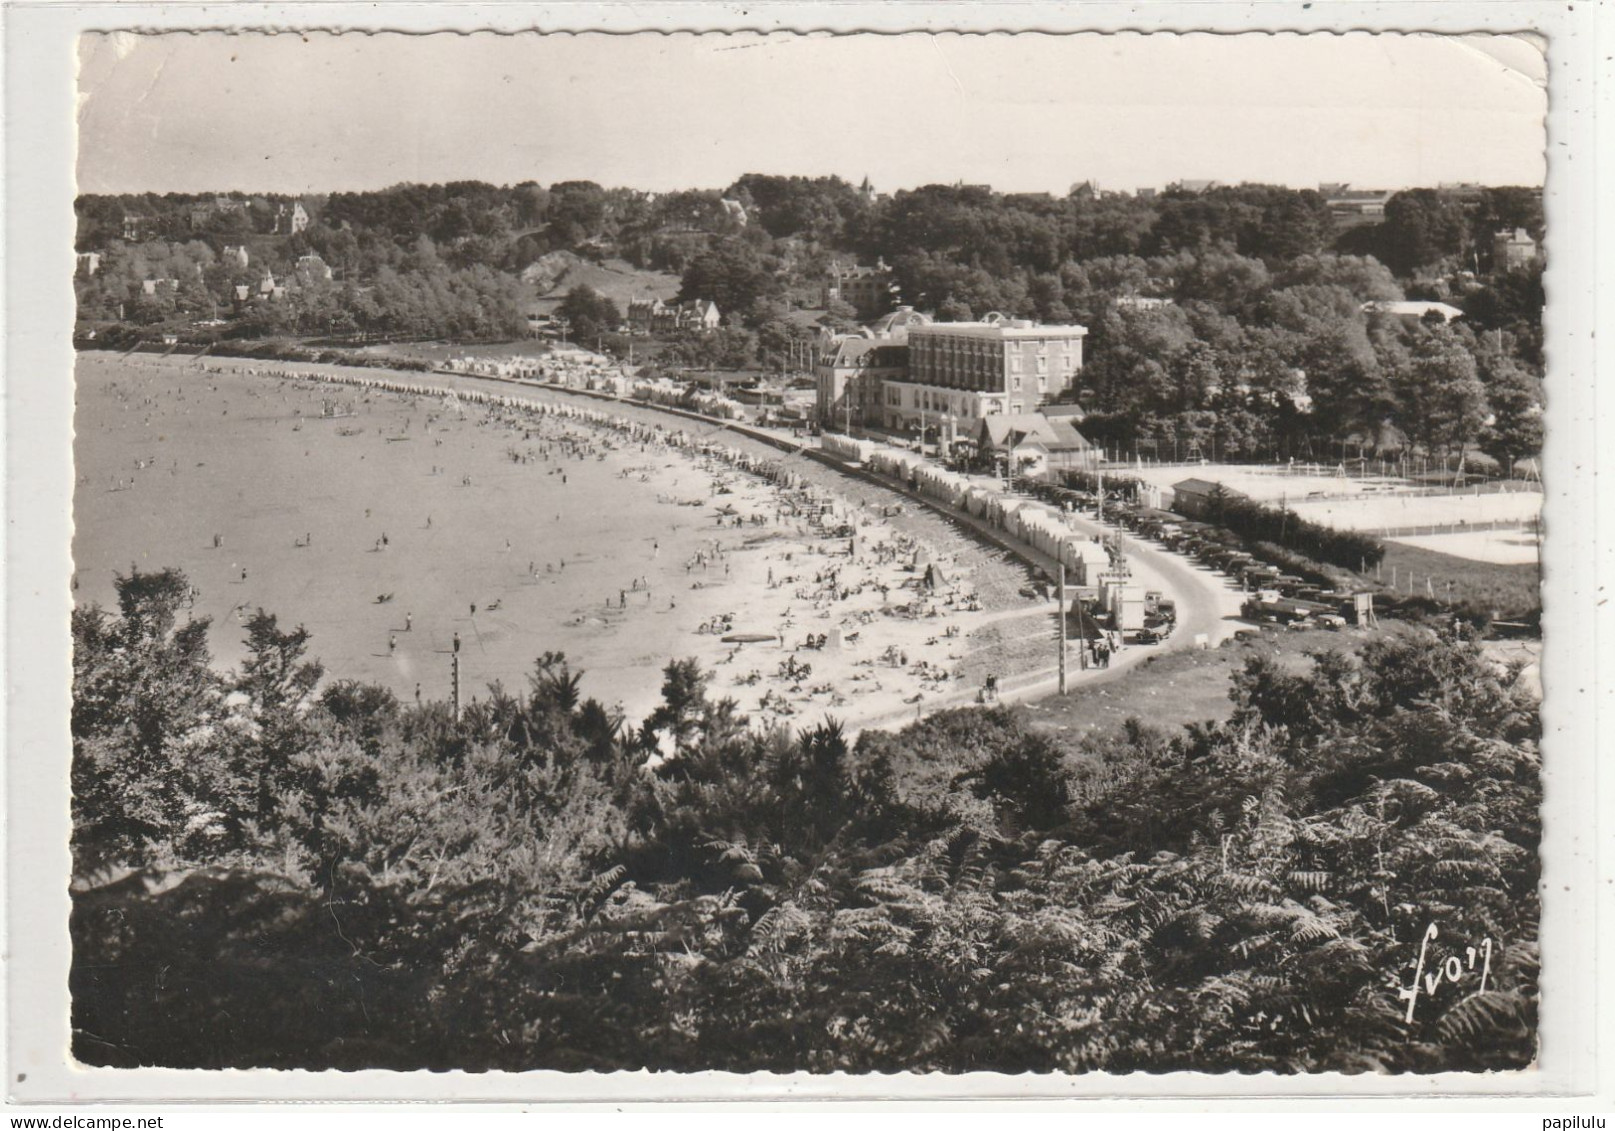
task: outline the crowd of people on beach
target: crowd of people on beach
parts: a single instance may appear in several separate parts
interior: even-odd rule
[[[888,632],[878,626],[981,610],[980,600],[967,585],[943,582],[930,550],[892,526],[883,508],[860,504],[855,509],[814,486],[791,466],[793,454],[765,455],[721,443],[707,430],[633,418],[601,408],[474,389],[443,390],[380,374],[279,365],[223,368],[205,363],[198,366],[206,376],[238,371],[248,376],[352,388],[360,401],[377,394],[446,399],[461,416],[469,408],[484,410],[480,424],[513,432],[505,453],[515,465],[545,465],[557,489],[567,488],[572,461],[603,461],[613,452],[638,450],[646,460],[619,470],[620,477],[650,483],[662,459],[672,453],[693,460],[710,480],[703,499],[658,495],[662,502],[715,507],[714,527],[731,532],[754,530],[781,543],[769,556],[768,589],[788,591],[793,599],[774,623],[753,625],[786,649],[787,634],[801,619],[826,620],[839,629],[789,636],[816,653],[846,653],[829,662],[852,669],[873,665],[871,648]],[[905,630],[888,667],[904,674],[919,695],[936,694],[945,682],[959,678],[959,626],[951,623],[947,630],[918,640]],[[805,709],[817,693],[837,706],[882,687],[881,681],[852,679],[804,690],[801,676],[787,672],[767,704],[782,714]],[[726,582],[733,576],[735,550],[715,537],[681,563],[693,589]],[[596,608],[625,616],[631,607],[661,610],[648,574],[612,583]],[[736,491],[736,477],[770,490],[772,505],[744,502]],[[946,653],[909,664],[908,648],[929,645]],[[496,600],[466,603],[472,617],[499,609]],[[378,554],[392,547],[392,534],[382,530],[371,547]],[[543,575],[553,576],[567,569],[565,557],[544,564]],[[396,626],[386,635],[386,655],[396,655],[400,647]],[[707,632],[734,627],[733,616],[704,624]],[[539,578],[538,560],[528,561],[527,578]],[[666,593],[666,611],[677,609],[677,595]],[[733,662],[745,646],[738,643],[723,660]],[[296,545],[311,546],[312,533],[305,533]],[[406,614],[403,632],[411,631],[413,615]],[[440,417],[426,413],[428,431]],[[468,473],[459,481],[468,488],[474,481]],[[433,528],[429,513],[422,527]]]

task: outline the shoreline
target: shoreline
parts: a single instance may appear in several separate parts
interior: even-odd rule
[[[934,622],[938,632],[889,631],[890,613],[850,605],[838,619],[821,603],[812,608],[812,624],[793,620],[790,604],[764,593],[764,621],[736,630],[781,635],[781,651],[817,669],[806,683],[754,665],[745,667],[732,688],[725,668],[759,653],[751,644],[731,655],[657,631],[652,636],[670,645],[664,661],[693,655],[713,677],[712,694],[732,694],[754,721],[778,723],[834,715],[853,733],[865,726],[898,724],[931,710],[977,703],[986,674],[996,675],[1005,702],[1056,693],[1053,604],[1024,596],[1040,567],[1040,555],[979,522],[860,467],[799,445],[792,450],[783,438],[749,435],[752,429],[594,392],[507,382],[469,375],[369,369],[307,363],[267,364],[249,359],[136,355],[128,359],[87,350],[79,357],[183,376],[245,377],[409,399],[486,401],[488,409],[656,436],[696,450],[721,451],[732,461],[789,470],[789,483],[832,496],[843,520],[878,524],[894,538],[925,547],[927,559],[946,564],[951,575],[973,579],[982,620],[943,606]],[[1236,595],[1212,593],[1216,616],[1201,616],[1190,633],[1182,623],[1166,644],[1125,649],[1108,669],[1083,671],[1073,653],[1068,660],[1068,684],[1105,678],[1150,656],[1189,646],[1197,633],[1212,646],[1231,635]],[[1159,550],[1144,553],[1143,574],[1174,593],[1184,586],[1227,589],[1202,571]],[[881,615],[896,678],[881,679],[882,669],[862,648],[861,616]],[[827,635],[832,618],[842,631],[844,657],[801,647],[809,632]],[[648,711],[657,698],[612,679],[612,688],[630,716]],[[906,679],[901,661],[909,650],[925,658],[925,674],[947,673],[945,679]],[[735,581],[735,593],[753,595],[759,579],[751,571]],[[803,542],[772,555],[825,554],[824,548]],[[1009,637],[997,623],[1024,618],[1029,632]],[[1026,643],[1033,636],[1046,636],[1046,661],[1031,661],[1041,650]],[[578,623],[608,630],[617,627],[603,615]],[[568,655],[579,668],[592,671],[588,655]],[[1102,531],[1090,520],[1077,524],[1085,533]],[[894,701],[889,681],[907,691]],[[857,699],[845,694],[841,681],[856,689]],[[643,676],[660,689],[660,674]],[[694,598],[703,610],[719,606]],[[740,558],[725,562],[731,573]]]
[[[417,530],[400,538],[406,519],[374,508],[373,523],[393,522],[387,548],[365,548],[361,571],[377,578],[371,588],[395,584],[397,594],[383,611],[356,606],[349,592],[340,618],[321,611],[320,603],[281,597],[272,590],[306,590],[289,577],[261,592],[257,577],[308,572],[315,555],[336,530],[309,531],[314,547],[293,545],[296,555],[280,555],[250,573],[251,600],[230,605],[259,604],[288,622],[305,621],[314,633],[312,649],[338,677],[380,680],[406,700],[414,682],[424,682],[430,698],[443,698],[442,680],[417,680],[431,665],[444,666],[449,635],[459,631],[466,647],[463,684],[480,695],[488,673],[510,686],[556,636],[575,667],[584,671],[583,694],[621,704],[630,718],[641,719],[659,699],[662,666],[671,659],[691,656],[713,675],[712,694],[733,696],[755,721],[800,723],[831,715],[853,726],[931,700],[956,680],[960,665],[969,660],[968,639],[977,620],[1018,606],[1034,612],[1039,606],[1021,601],[1014,587],[1024,571],[1007,562],[957,563],[962,546],[936,547],[901,528],[920,516],[905,509],[901,516],[882,515],[863,498],[836,497],[830,506],[836,529],[853,523],[861,544],[855,560],[849,540],[800,519],[787,523],[782,512],[786,494],[811,498],[817,488],[786,472],[782,483],[764,484],[756,472],[721,466],[716,456],[675,452],[670,445],[667,451],[584,452],[619,477],[651,456],[666,467],[639,468],[636,485],[659,496],[652,504],[680,530],[661,552],[680,555],[688,572],[651,580],[641,546],[637,558],[623,539],[588,542],[594,561],[570,560],[598,571],[603,559],[627,556],[628,579],[609,582],[599,608],[573,600],[562,610],[521,602],[508,576],[475,614],[468,596],[457,614],[435,616],[415,608],[407,634],[380,614],[409,602],[407,581],[394,571],[383,581],[377,567],[398,551],[421,552]],[[189,365],[144,357],[133,367],[124,360],[93,355],[88,366],[106,369],[106,378],[147,387],[146,373],[205,378],[209,385],[231,386],[235,397],[319,399],[317,386],[273,375],[240,373],[247,365]],[[502,405],[464,407],[473,422],[436,424],[462,432],[488,456],[518,430],[549,430],[549,444],[575,442],[580,429],[595,432],[597,444],[621,447],[633,443],[568,414],[548,415]],[[360,416],[304,424],[342,431],[344,423],[363,422],[359,435],[320,441],[325,447],[365,445],[361,459],[384,458],[407,446],[379,433],[397,429],[399,412],[418,422],[430,405],[445,398],[425,392],[386,394],[355,389]],[[952,585],[924,604],[916,603],[914,585],[924,575],[911,569],[918,558],[958,568]],[[740,607],[747,611],[728,625],[735,631],[783,637],[770,647],[721,645],[722,632],[700,633],[699,628]],[[496,664],[490,673],[471,660],[498,648],[502,636],[529,640],[521,670]],[[82,574],[97,568],[95,560],[85,560],[82,543],[107,522],[104,515],[80,523],[74,550]],[[979,612],[966,611],[976,588],[971,580],[986,565],[994,600],[981,600]],[[232,657],[223,637],[231,619],[215,612],[214,651],[224,663]],[[227,539],[231,568],[250,568],[240,537]],[[559,611],[570,624],[535,631],[532,616]],[[339,632],[367,636],[370,650],[334,647]],[[805,638],[830,637],[839,628],[844,647],[803,648]],[[177,562],[146,561],[145,569],[175,563],[197,578],[193,551]],[[495,554],[506,552],[504,534],[495,529],[483,535]],[[236,578],[207,577],[209,597],[222,582],[238,598]],[[81,418],[81,445],[96,446],[95,424]],[[82,478],[75,509],[82,517],[88,502]],[[738,512],[721,525],[715,502]],[[490,623],[486,608],[490,599],[505,616]],[[517,579],[523,588],[549,580],[542,572],[537,579]],[[275,428],[276,421],[254,420],[253,429]],[[80,600],[106,597],[92,588],[79,595]],[[816,669],[810,676],[794,677],[802,664]],[[277,422],[281,430],[298,426],[287,416]],[[480,484],[491,468],[474,473],[473,484]],[[200,397],[200,384],[179,387]],[[398,642],[396,654],[385,649],[389,637]],[[191,544],[206,547],[206,535],[201,533]],[[216,514],[221,510],[216,501],[202,508]],[[346,545],[347,560],[354,560],[355,546]],[[318,525],[311,519],[297,519],[291,524]],[[184,497],[175,495],[175,510],[185,505]],[[633,583],[642,575],[647,580],[643,590]],[[569,527],[565,512],[553,520]],[[611,663],[597,662],[603,649]],[[434,647],[418,645],[430,635]],[[513,470],[535,465],[512,462]],[[448,434],[433,440],[455,442]]]

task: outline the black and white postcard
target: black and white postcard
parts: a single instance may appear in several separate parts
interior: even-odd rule
[[[944,14],[896,5],[844,30],[786,13],[563,11],[558,25],[440,9],[351,16],[162,8],[56,12],[58,89],[50,236],[18,236],[10,288],[43,289],[55,329],[10,315],[11,492],[37,492],[10,527],[11,863],[47,890],[29,920],[13,898],[10,939],[41,933],[51,955],[10,999],[15,1099],[48,1102],[63,1079],[89,1097],[570,1099],[723,1095],[723,1080],[796,1080],[807,1096],[1122,1095],[1193,1093],[1587,1095],[1590,959],[1608,817],[1595,809],[1597,602],[1592,195],[1585,122],[1550,128],[1550,92],[1586,67],[1585,18],[1526,2],[1476,16],[1408,3],[1382,28],[1303,7],[1088,27],[1080,11]]]

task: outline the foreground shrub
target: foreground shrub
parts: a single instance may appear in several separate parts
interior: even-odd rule
[[[1357,657],[1323,650],[1299,666],[1254,657],[1232,681],[1233,718],[1168,734],[1136,723],[1065,749],[1001,709],[947,711],[896,733],[867,732],[853,745],[833,722],[798,732],[753,729],[688,660],[667,666],[662,705],[638,730],[580,696],[563,656],[541,656],[524,693],[495,687],[455,719],[443,705],[404,706],[384,691],[341,681],[320,692],[306,634],[256,614],[241,672],[207,676],[204,632],[172,616],[187,582],[167,572],[119,579],[120,614],[91,609],[75,615],[74,1053],[87,1063],[125,1066],[998,1071],[1439,1071],[1526,1067],[1535,1056],[1540,803],[1538,714],[1468,636],[1410,630],[1371,640]],[[1400,996],[1432,923],[1427,970],[1489,945],[1490,969],[1420,996],[1410,1023]]]

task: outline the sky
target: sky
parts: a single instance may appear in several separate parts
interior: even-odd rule
[[[1313,187],[1324,181],[1391,189],[1453,181],[1540,186],[1545,174],[1546,61],[1536,45],[1517,37],[1366,34],[804,35],[784,34],[494,35],[114,33],[83,36],[79,62],[79,187],[82,192],[354,191],[405,182],[585,180],[646,190],[725,187],[745,172],[870,179],[880,192],[963,180],[1007,191],[1064,193],[1081,180],[1122,191],[1189,178]]]

